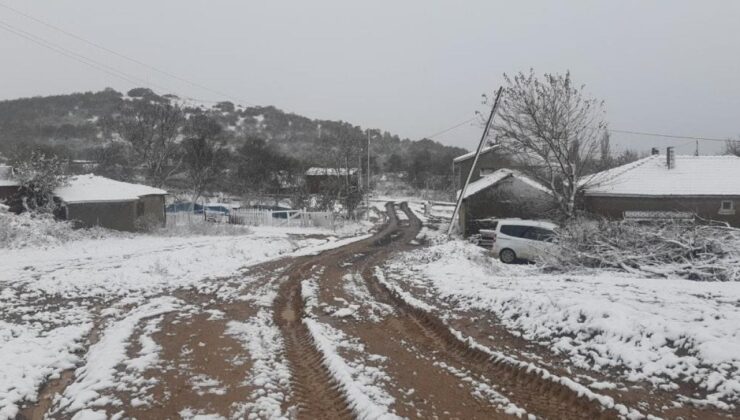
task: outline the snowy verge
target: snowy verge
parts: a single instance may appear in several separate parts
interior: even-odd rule
[[[546,275],[534,266],[505,266],[492,259],[479,247],[460,241],[454,241],[406,253],[385,266],[394,283],[412,277],[425,283],[435,296],[462,311],[474,310],[491,312],[511,331],[548,347],[555,353],[564,355],[576,366],[588,369],[615,368],[627,381],[648,381],[664,389],[675,390],[680,382],[691,382],[708,392],[704,403],[727,409],[740,398],[740,305],[740,283],[708,283],[677,279],[644,279],[616,273],[594,271],[588,275]]]

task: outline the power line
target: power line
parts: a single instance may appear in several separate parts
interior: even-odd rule
[[[50,23],[42,20],[0,2],[0,7],[4,8],[24,17],[79,41],[103,51],[161,74],[171,78],[217,95],[223,97],[228,98],[249,106],[255,106],[254,104],[226,93],[213,89],[198,83],[179,76],[167,71],[151,65],[139,60],[115,51],[100,44],[89,40]],[[211,101],[202,101],[205,102],[213,102]]]
[[[478,118],[477,117],[477,116],[468,119],[452,126],[448,128],[442,130],[431,135],[422,137],[423,138],[425,138],[430,139],[450,131],[470,122]]]
[[[725,142],[732,139],[723,139],[703,137],[684,136],[678,135],[674,135],[655,133],[641,132],[637,131],[623,130],[609,129],[610,132],[638,135],[668,138],[679,139],[684,139],[693,140],[704,141]]]
[[[43,47],[56,52],[67,57],[100,71],[135,85],[143,85],[155,87],[159,89],[167,91],[168,89],[162,86],[148,82],[135,76],[130,75],[107,65],[67,49],[28,32],[8,24],[0,20],[0,28],[23,38]]]

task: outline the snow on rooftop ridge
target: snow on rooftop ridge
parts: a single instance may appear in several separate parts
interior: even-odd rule
[[[584,180],[583,184],[586,195],[643,196],[722,196],[727,195],[740,196],[740,157],[728,155],[720,156],[705,156],[679,155],[675,156],[675,168],[667,169],[665,156],[653,155],[628,164],[599,173]]]
[[[67,203],[103,202],[122,201],[133,201],[147,195],[164,195],[168,193],[164,190],[144,185],[122,182],[91,174],[79,175],[71,177],[65,185],[56,189],[53,193],[62,200]]]
[[[474,157],[477,151],[473,151],[455,158],[453,160],[454,163],[458,163]],[[485,147],[481,150],[481,154],[483,154],[489,152],[494,149],[498,147],[498,145],[493,145],[491,146]]]
[[[315,167],[311,167],[306,171],[306,175],[313,176],[326,176],[330,175],[339,176],[354,175],[359,170],[356,168],[329,168]]]
[[[534,188],[549,194],[550,192],[547,188],[538,182],[515,170],[509,169],[499,169],[490,174],[486,175],[479,179],[469,184],[466,190],[463,198],[467,198],[480,192],[510,177],[513,177],[521,181]],[[460,197],[461,190],[457,190],[456,197]]]

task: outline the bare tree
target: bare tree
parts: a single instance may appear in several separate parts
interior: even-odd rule
[[[115,120],[115,126],[122,139],[129,143],[134,157],[139,165],[143,166],[146,179],[155,186],[161,186],[180,168],[182,161],[182,155],[180,151],[179,136],[185,120],[182,110],[177,106],[140,100],[125,103],[120,113]]]
[[[197,202],[202,196],[217,180],[222,171],[225,158],[225,152],[217,141],[222,129],[218,122],[208,116],[200,114],[193,116],[188,120],[186,128],[187,137],[182,141],[183,155],[183,164],[192,193],[192,203]]]
[[[726,145],[726,151],[725,149],[726,154],[731,155],[739,156],[740,158],[740,140],[727,140]]]
[[[547,187],[553,195],[560,213],[567,219],[575,215],[577,194],[600,151],[602,134],[605,129],[603,102],[586,96],[583,86],[574,86],[569,72],[564,75],[546,74],[539,80],[531,69],[527,74],[521,72],[512,78],[504,74],[507,82],[495,127],[496,139],[510,154],[521,170]]]

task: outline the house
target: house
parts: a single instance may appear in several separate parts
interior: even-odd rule
[[[512,160],[502,151],[498,145],[486,147],[482,149],[476,166],[471,176],[470,182],[474,182],[484,176],[497,170],[506,168],[515,169]],[[467,179],[468,174],[472,166],[476,152],[475,151],[459,156],[453,159],[453,176],[454,190],[458,190],[462,188]]]
[[[307,170],[305,174],[306,178],[306,185],[307,189],[310,194],[316,194],[320,192],[325,185],[334,182],[347,182],[351,185],[355,186],[359,186],[358,168],[334,168],[312,167]]]
[[[740,228],[740,157],[732,156],[675,156],[670,147],[667,156],[663,156],[655,154],[629,164],[598,173],[586,180],[583,189],[583,203],[587,211],[610,218],[651,218],[674,215],[685,218],[686,213],[702,219],[726,222]]]
[[[5,165],[0,165],[0,203],[1,203],[15,195],[19,187],[19,183],[13,179],[13,167]]]
[[[516,170],[508,169],[500,169],[484,175],[468,185],[459,210],[459,231],[463,232],[465,236],[475,233],[475,220],[494,217],[499,218],[517,217],[522,218],[546,218],[547,213],[554,209],[554,202],[548,189],[539,183]],[[458,198],[461,191],[457,191]]]
[[[96,175],[89,174],[72,176],[65,185],[56,189],[53,194],[59,200],[61,207],[59,214],[61,218],[72,221],[79,227],[99,226],[112,229],[127,231],[132,231],[150,227],[154,225],[165,226],[165,201],[166,191],[148,186],[117,181]]]

